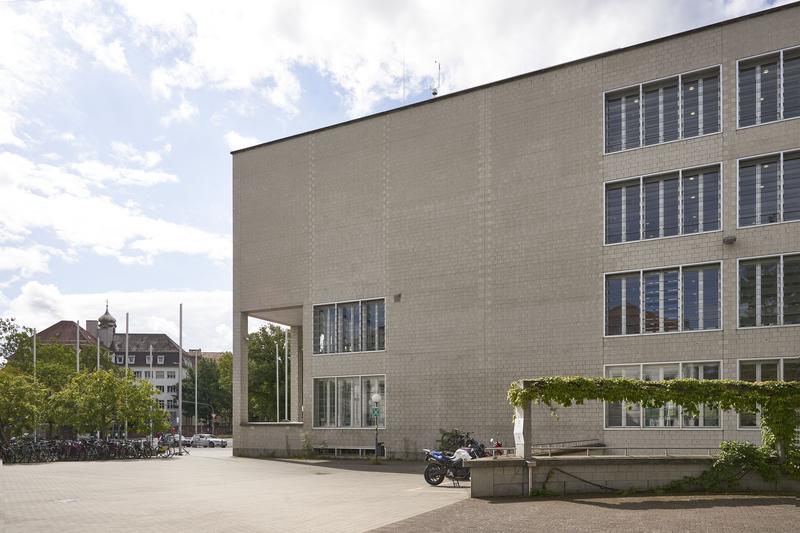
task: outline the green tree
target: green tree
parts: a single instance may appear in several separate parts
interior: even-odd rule
[[[6,445],[11,436],[33,431],[38,421],[43,417],[46,406],[47,394],[46,388],[34,381],[32,377],[8,368],[0,369],[0,441]]]
[[[283,397],[285,388],[284,369],[283,364],[285,331],[276,325],[267,325],[248,335],[248,404],[249,420],[254,421],[276,421],[276,381],[275,358],[277,342],[281,359],[281,364],[278,379],[281,397],[281,418],[288,418],[283,407]]]
[[[32,330],[19,326],[16,322],[14,318],[0,318],[0,368],[19,351],[20,347],[32,334]]]
[[[197,372],[199,394],[198,399],[198,417],[207,422],[211,420],[212,411],[221,415],[230,411],[231,397],[223,389],[220,379],[220,370],[217,362],[209,359],[200,358],[198,362],[198,374]],[[183,381],[183,412],[185,416],[194,416],[194,408],[195,392],[194,388],[195,372],[194,368],[189,368],[186,376]]]
[[[54,395],[53,401],[55,417],[60,421],[71,426],[79,433],[91,433],[99,430],[102,436],[107,435],[113,426],[127,421],[130,433],[148,433],[152,419],[155,431],[167,430],[169,426],[167,412],[158,406],[155,397],[155,390],[149,382],[109,371],[88,372],[74,375],[63,389]]]
[[[232,406],[233,390],[232,386],[233,380],[233,357],[231,352],[224,352],[218,360],[219,381],[222,394],[224,400],[218,410],[221,416],[226,420],[232,421]]]

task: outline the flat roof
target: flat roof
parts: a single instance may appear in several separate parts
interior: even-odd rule
[[[435,97],[427,100],[397,107],[387,110],[340,122],[243,148],[231,151],[230,154],[235,154],[317,133],[401,111],[433,103],[441,100],[458,96],[498,85],[515,81],[554,70],[593,60],[691,34],[779,11],[800,6],[800,0],[797,1],[699,27],[620,48],[615,49],[520,74]]]

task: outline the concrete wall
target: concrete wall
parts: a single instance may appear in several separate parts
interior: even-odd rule
[[[439,428],[463,428],[486,440],[493,435],[512,443],[511,409],[505,399],[510,382],[533,375],[602,375],[603,364],[706,359],[722,359],[724,378],[735,378],[737,358],[800,355],[800,328],[786,327],[736,330],[736,258],[800,250],[800,232],[796,223],[736,230],[736,158],[800,147],[800,119],[736,130],[736,59],[800,44],[800,7],[794,7],[594,58],[389,113],[236,153],[233,158],[234,226],[234,355],[235,425],[246,422],[245,313],[278,314],[282,308],[301,307],[302,340],[302,406],[296,416],[317,442],[345,446],[369,445],[374,437],[370,429],[311,429],[313,376],[386,374],[387,426],[380,433],[390,455],[409,457],[434,444]],[[723,261],[723,331],[604,338],[603,272],[702,262]],[[603,246],[603,182],[716,162],[723,164],[723,232],[610,246]],[[603,91],[714,65],[722,65],[722,133],[603,156]],[[594,403],[552,416],[544,409],[534,408],[534,442],[597,438],[612,446],[631,445],[710,446],[729,438],[758,440],[758,431],[738,431],[733,415],[726,416],[722,430],[604,430],[601,406]],[[386,350],[382,352],[313,356],[312,308],[315,303],[386,297]],[[722,245],[722,234],[738,236],[735,246]],[[247,430],[272,439],[267,427]]]
[[[530,493],[544,492],[561,495],[585,493],[614,493],[622,491],[649,491],[661,488],[685,477],[696,477],[711,467],[714,458],[677,456],[671,457],[578,456],[574,457],[548,457],[536,458],[530,462],[511,457],[487,458],[468,462],[471,472],[471,496],[478,498],[513,496],[526,496]],[[767,483],[756,474],[749,474],[740,480],[739,489],[750,491],[780,491],[795,492],[800,491],[800,482],[788,480]]]

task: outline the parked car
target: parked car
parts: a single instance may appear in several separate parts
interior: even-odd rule
[[[223,447],[223,448],[227,446],[227,442],[225,439],[219,438],[211,434],[197,434],[192,437],[191,443],[192,447]]]
[[[191,447],[191,439],[185,436],[179,435],[173,435],[168,433],[163,435],[159,439],[161,443],[168,444],[172,446],[178,446],[180,442],[185,447]]]

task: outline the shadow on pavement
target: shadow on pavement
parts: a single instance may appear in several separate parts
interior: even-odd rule
[[[314,467],[366,472],[389,473],[394,473],[414,475],[419,475],[421,479],[425,468],[425,463],[413,461],[383,461],[379,464],[373,464],[367,460],[327,459],[290,459],[274,458],[270,460]]]

